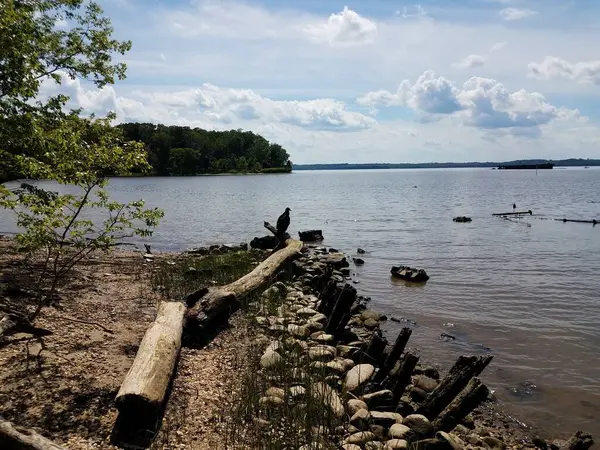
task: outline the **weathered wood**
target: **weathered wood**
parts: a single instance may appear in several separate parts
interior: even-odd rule
[[[519,215],[532,215],[532,211],[530,210],[527,211],[513,212],[499,213],[495,213],[491,215],[493,216],[500,216]]]
[[[390,353],[386,359],[382,367],[379,371],[376,379],[379,381],[383,381],[392,370],[402,354],[408,342],[412,333],[412,329],[405,327],[400,332],[398,336]]]
[[[357,363],[367,363],[379,366],[382,364],[384,351],[387,345],[387,340],[383,336],[381,330],[377,329],[372,335],[370,340],[357,354],[355,358]]]
[[[51,331],[41,328],[35,327],[24,315],[17,313],[11,313],[4,314],[0,320],[0,341],[5,336],[7,336],[18,333],[30,334],[34,336],[40,337],[53,334]]]
[[[10,422],[6,421],[0,419],[0,449],[13,450],[66,450],[65,448],[44,437],[31,429],[18,426],[16,426]]]
[[[119,411],[121,421],[128,421],[135,422],[158,416],[163,405],[169,384],[175,368],[181,345],[184,316],[186,309],[185,303],[177,302],[160,302],[156,318],[144,335],[133,363],[122,384],[116,398],[116,406]]]
[[[230,284],[215,288],[203,289],[204,294],[196,292],[189,295],[187,304],[191,306],[186,315],[187,319],[186,327],[208,327],[218,319],[227,318],[239,305],[239,300],[269,282],[272,278],[283,265],[299,256],[303,243],[292,239],[286,239],[284,248],[272,254],[249,273]],[[190,296],[198,299],[194,305],[189,300]]]
[[[463,419],[489,397],[489,389],[476,377],[471,379],[465,388],[459,394],[440,414],[433,422],[434,431],[442,431],[449,432],[455,428]]]
[[[562,219],[555,219],[556,221],[560,221],[565,223],[569,222],[580,223],[586,223],[595,225],[600,223],[600,221],[594,219],[592,220],[588,220],[568,219],[564,218]]]
[[[337,282],[330,280],[320,295],[320,301],[318,311],[329,317],[342,290],[342,287],[337,286]]]
[[[457,361],[448,374],[441,382],[438,386],[427,398],[417,412],[427,417],[431,420],[437,417],[450,403],[467,385],[472,378],[481,374],[481,373],[493,358],[492,356],[477,357],[473,356],[470,357],[460,356]]]
[[[338,297],[325,328],[325,333],[334,333],[338,331],[340,324],[346,315],[349,314],[351,308],[356,299],[357,291],[351,285],[345,284]]]
[[[397,402],[401,398],[405,391],[407,386],[410,384],[412,374],[418,363],[420,357],[410,352],[404,354],[400,368],[394,378],[394,383],[392,389],[394,396],[394,400]]]
[[[587,450],[595,443],[591,435],[582,431],[577,431],[561,448],[561,450]]]

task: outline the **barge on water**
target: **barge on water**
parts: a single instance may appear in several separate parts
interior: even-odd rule
[[[553,169],[554,165],[553,163],[541,163],[539,164],[519,164],[499,166],[498,169],[501,170],[528,169],[532,170],[543,169]]]

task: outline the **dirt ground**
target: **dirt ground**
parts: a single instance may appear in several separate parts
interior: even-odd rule
[[[30,427],[69,449],[113,449],[109,439],[117,415],[114,400],[120,385],[133,361],[139,344],[148,326],[154,318],[158,299],[150,285],[151,264],[146,264],[140,253],[117,251],[85,261],[80,265],[67,286],[61,290],[57,307],[45,308],[36,322],[37,326],[51,330],[53,334],[40,340],[19,334],[8,337],[0,346],[0,417],[17,425]],[[204,349],[183,349],[170,399],[161,430],[152,447],[158,449],[205,449],[218,447],[220,418],[228,396],[224,389],[234,352],[227,350],[240,342],[234,328],[223,332]],[[4,283],[10,279],[17,259],[11,240],[0,238],[0,279]]]

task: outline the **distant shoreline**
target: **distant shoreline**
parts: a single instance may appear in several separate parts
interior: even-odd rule
[[[600,166],[600,159],[572,159],[554,160],[518,160],[502,162],[476,162],[456,163],[452,162],[436,163],[343,163],[321,164],[293,164],[293,170],[344,170],[379,169],[423,169],[446,168],[497,168],[501,166],[506,166],[527,164],[529,165],[553,163],[555,167],[585,167]]]

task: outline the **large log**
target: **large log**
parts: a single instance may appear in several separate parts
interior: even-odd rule
[[[299,240],[287,239],[283,248],[273,253],[249,273],[234,282],[224,286],[198,291],[187,296],[190,307],[186,315],[187,319],[187,326],[194,327],[207,328],[217,320],[227,318],[239,305],[239,300],[269,282],[284,264],[298,257],[303,245]],[[194,305],[189,301],[190,297],[198,298]]]
[[[30,429],[13,425],[11,422],[0,420],[0,449],[13,450],[66,450],[65,448],[53,442],[34,431]]]
[[[177,302],[160,302],[156,319],[146,332],[142,340],[134,361],[121,386],[116,398],[116,406],[119,411],[120,421],[138,423],[154,419],[158,417],[163,406],[171,378],[175,368],[181,345],[184,316],[186,309],[185,303]]]
[[[439,431],[450,432],[469,414],[489,397],[489,389],[477,378],[472,378],[464,389],[442,412],[433,422],[434,431]]]
[[[472,357],[460,356],[457,361],[448,374],[441,382],[438,386],[426,399],[417,412],[432,420],[438,416],[450,403],[467,385],[472,378],[480,374],[493,358],[492,356],[479,357],[471,356]]]

